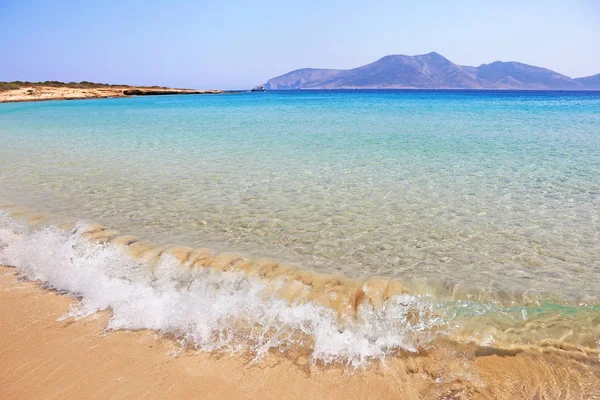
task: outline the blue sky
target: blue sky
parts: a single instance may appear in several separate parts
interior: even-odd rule
[[[600,74],[600,0],[542,1],[419,1],[309,0],[289,2],[283,1],[188,1],[138,0],[70,1],[0,0],[0,81],[23,80],[99,81],[103,82],[225,89],[246,88],[263,83],[270,78],[301,67],[350,68],[371,62],[387,54],[420,54],[436,51],[459,65],[478,65],[498,60],[523,62],[549,68],[572,77]]]

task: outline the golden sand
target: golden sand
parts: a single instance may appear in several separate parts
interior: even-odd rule
[[[270,354],[261,362],[254,362],[242,355],[231,356],[222,354],[201,353],[181,347],[175,339],[166,338],[150,331],[105,331],[110,313],[106,312],[81,320],[56,321],[67,312],[76,300],[42,288],[36,283],[18,280],[14,269],[0,266],[0,399],[73,398],[134,398],[297,399],[471,399],[600,399],[600,360],[579,360],[557,349],[545,352],[514,352],[480,348],[470,348],[446,350],[441,346],[433,352],[418,355],[402,354],[387,360],[386,364],[375,363],[366,369],[349,374],[342,366],[311,366],[305,353]]]

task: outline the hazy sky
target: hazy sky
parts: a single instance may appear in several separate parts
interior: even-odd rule
[[[247,88],[266,82],[269,78],[303,67],[350,68],[371,62],[387,54],[420,54],[436,51],[459,65],[478,65],[498,60],[522,62],[542,66],[573,77],[585,76],[600,73],[600,0],[440,1],[357,0],[251,1],[156,0],[136,1],[123,0],[71,1],[0,0],[0,81],[25,80],[97,81],[114,83],[147,84],[202,88]]]

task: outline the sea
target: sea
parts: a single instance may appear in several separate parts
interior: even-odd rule
[[[271,351],[307,347],[314,362],[343,363],[354,368],[404,352],[421,352],[442,342],[506,349],[570,346],[588,354],[600,354],[600,92],[411,90],[306,90],[14,103],[0,104],[0,264],[15,266],[21,275],[82,299],[72,317],[82,317],[104,309],[112,310],[111,329],[151,329],[178,336],[189,345],[205,351],[248,352],[259,358]]]

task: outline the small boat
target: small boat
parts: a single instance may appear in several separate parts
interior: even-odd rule
[[[251,92],[264,92],[266,91],[266,87],[265,89],[264,85],[259,85],[261,86],[257,86],[252,89],[251,88]]]

